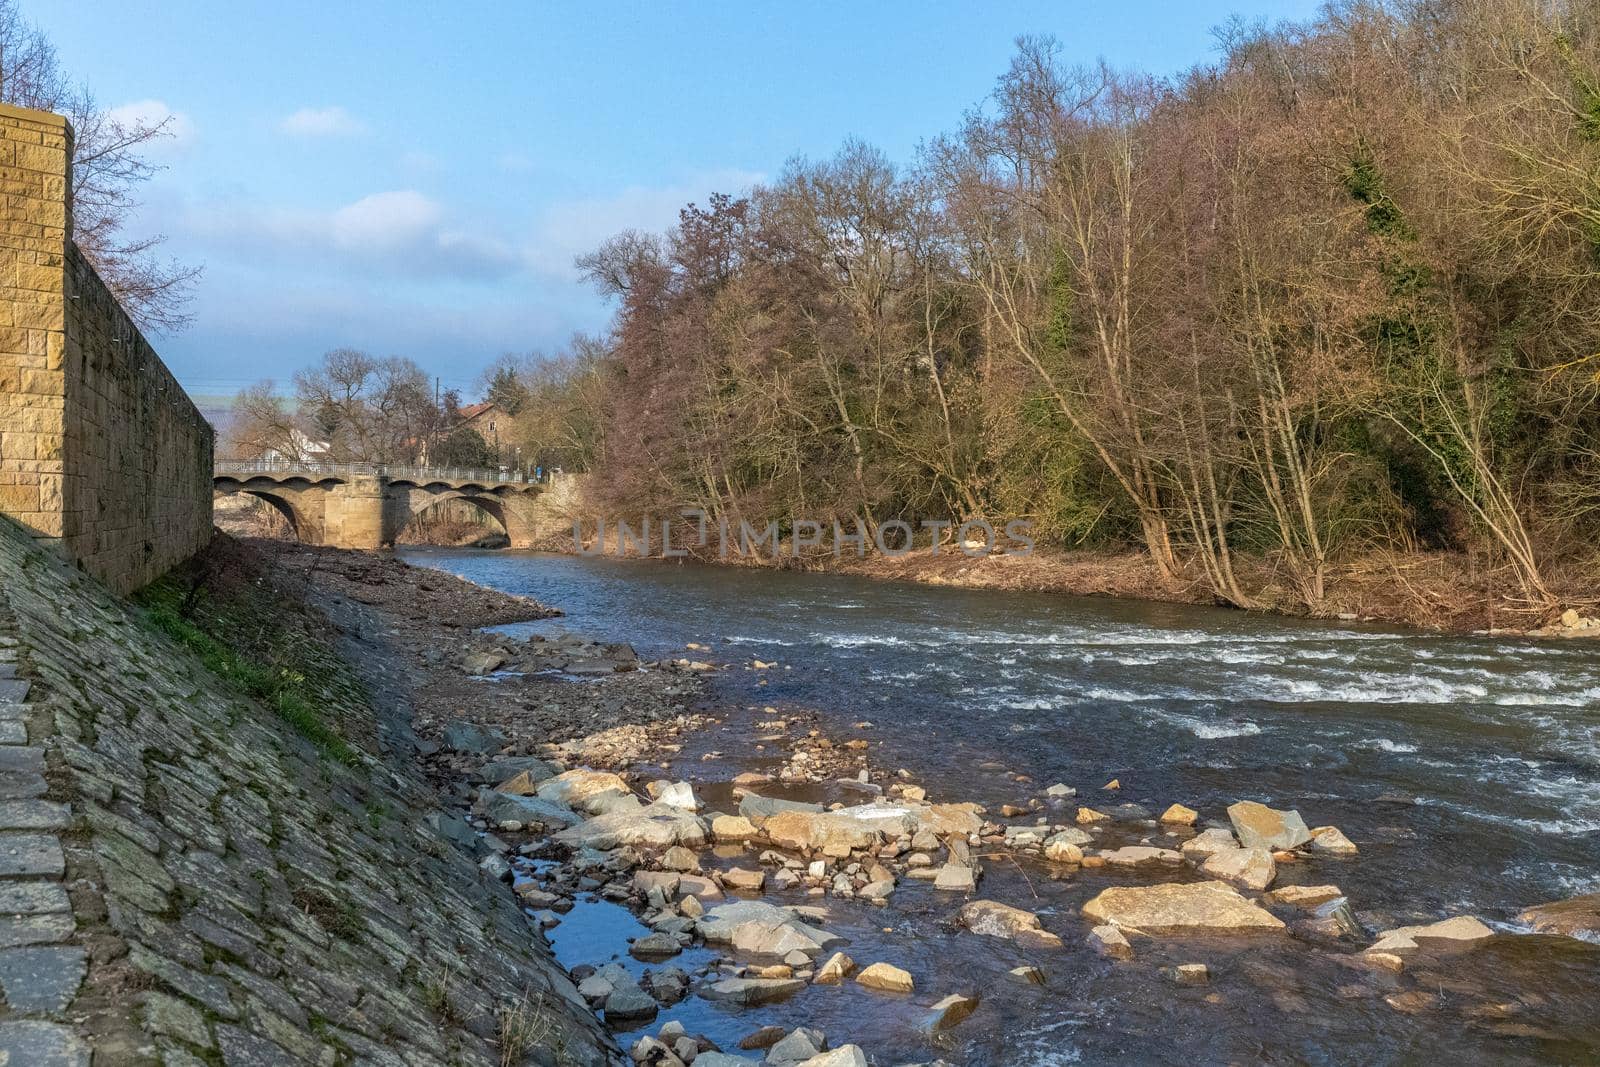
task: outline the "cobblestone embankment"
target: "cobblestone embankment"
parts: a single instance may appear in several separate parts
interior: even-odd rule
[[[151,626],[135,608],[38,548],[13,523],[0,518],[0,992],[0,1062],[41,1066],[161,1063],[167,1067],[375,1064],[389,1067],[606,1062],[615,1049],[530,927],[511,893],[435,829],[437,798],[409,763],[358,743],[353,760],[335,760],[264,706],[241,695]]]

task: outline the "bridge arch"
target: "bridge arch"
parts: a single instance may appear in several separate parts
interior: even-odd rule
[[[435,492],[407,490],[403,514],[396,516],[397,527],[396,538],[419,520],[445,505],[456,502],[463,502],[471,505],[473,509],[489,518],[509,538],[506,516],[502,502],[495,498],[469,491],[449,491]]]
[[[280,482],[262,478],[243,480],[220,478],[214,480],[214,497],[241,495],[263,500],[287,520],[296,539],[304,543],[317,544],[322,542],[324,522],[324,505],[327,486],[304,479]]]
[[[526,547],[532,544],[536,531],[531,508],[533,497],[528,495],[498,493],[484,487],[469,485],[457,488],[440,485],[395,486],[403,495],[403,506],[400,514],[395,516],[395,536],[419,516],[434,507],[448,501],[460,500],[471,504],[495,520],[505,534],[511,547]]]
[[[304,540],[300,530],[300,521],[291,505],[281,497],[271,492],[257,489],[243,489],[232,495],[239,496],[248,496],[265,502],[286,520],[295,539],[300,541]]]

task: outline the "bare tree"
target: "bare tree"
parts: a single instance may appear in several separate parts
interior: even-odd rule
[[[247,460],[276,455],[297,462],[304,462],[314,458],[306,449],[310,442],[293,407],[278,394],[273,381],[265,380],[244,389],[235,397],[228,425],[223,435],[223,449],[228,458]]]
[[[171,116],[155,122],[114,120],[87,89],[72,82],[61,69],[53,45],[39,30],[24,19],[14,0],[0,0],[0,102],[64,114],[73,125],[72,240],[133,319],[143,328],[168,332],[182,329],[191,320],[186,306],[202,268],[162,258],[158,251],[165,238],[158,235],[130,236],[126,231],[138,206],[133,191],[160,169],[143,154],[153,143],[173,135]]]
[[[430,380],[413,361],[397,357],[378,358],[360,350],[343,348],[328,352],[319,365],[297,372],[294,379],[299,413],[312,437],[328,443],[331,458],[340,462],[377,463],[404,463],[416,461],[427,441],[440,429],[440,414],[433,401]]]

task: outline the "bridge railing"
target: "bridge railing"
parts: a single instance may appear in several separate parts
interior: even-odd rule
[[[244,461],[215,461],[213,470],[219,475],[301,474],[323,476],[373,475],[405,480],[492,483],[527,483],[532,480],[523,471],[464,468],[428,467],[381,464],[302,462],[283,459],[255,459]]]

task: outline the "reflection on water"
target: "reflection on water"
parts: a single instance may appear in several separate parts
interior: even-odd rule
[[[1213,816],[1241,796],[1300,809],[1311,825],[1338,824],[1362,846],[1362,858],[1328,872],[1372,921],[1427,919],[1466,909],[1503,924],[1527,904],[1600,888],[1600,651],[1591,644],[1422,636],[1381,628],[1294,622],[1210,609],[863,581],[847,577],[463,550],[421,550],[405,558],[561,607],[568,617],[513,629],[565,628],[634,644],[643,655],[677,653],[691,640],[709,645],[720,662],[777,661],[787,669],[719,675],[712,697],[730,705],[787,704],[813,708],[840,724],[871,720],[881,764],[911,768],[936,799],[1016,802],[1028,789],[979,765],[993,760],[1041,785],[1060,780],[1088,794],[1109,778],[1121,778],[1122,798],[1158,808],[1179,800]],[[1046,993],[1010,990],[1008,1004],[1032,1004],[1007,1023],[1020,1044],[992,1048],[961,1029],[969,1062],[1072,1062],[1136,1048],[1141,1059],[1160,1059],[1148,1043],[1174,1026],[1207,1025],[1224,1036],[1201,1046],[1226,1057],[1347,1062],[1348,1041],[1359,1040],[1380,1060],[1415,1056],[1418,1036],[1473,1058],[1571,1058],[1572,1048],[1526,1035],[1483,1044],[1486,1025],[1441,1008],[1416,1016],[1337,990],[1351,981],[1338,961],[1272,960],[1277,953],[1251,950],[1257,972],[1232,963],[1208,994],[1165,988],[1139,999],[1149,969],[1110,969],[1070,951],[1079,972],[1053,975]],[[1535,982],[1554,998],[1600,999],[1595,951],[1522,937],[1497,950],[1498,983]],[[1277,988],[1271,1004],[1308,1009],[1257,1023],[1228,1014],[1233,980]],[[1087,897],[1087,875],[1062,901],[1065,914]],[[1019,1061],[1005,1054],[1025,1046],[1038,1049]],[[1327,1034],[1302,1033],[1313,1017]]]

